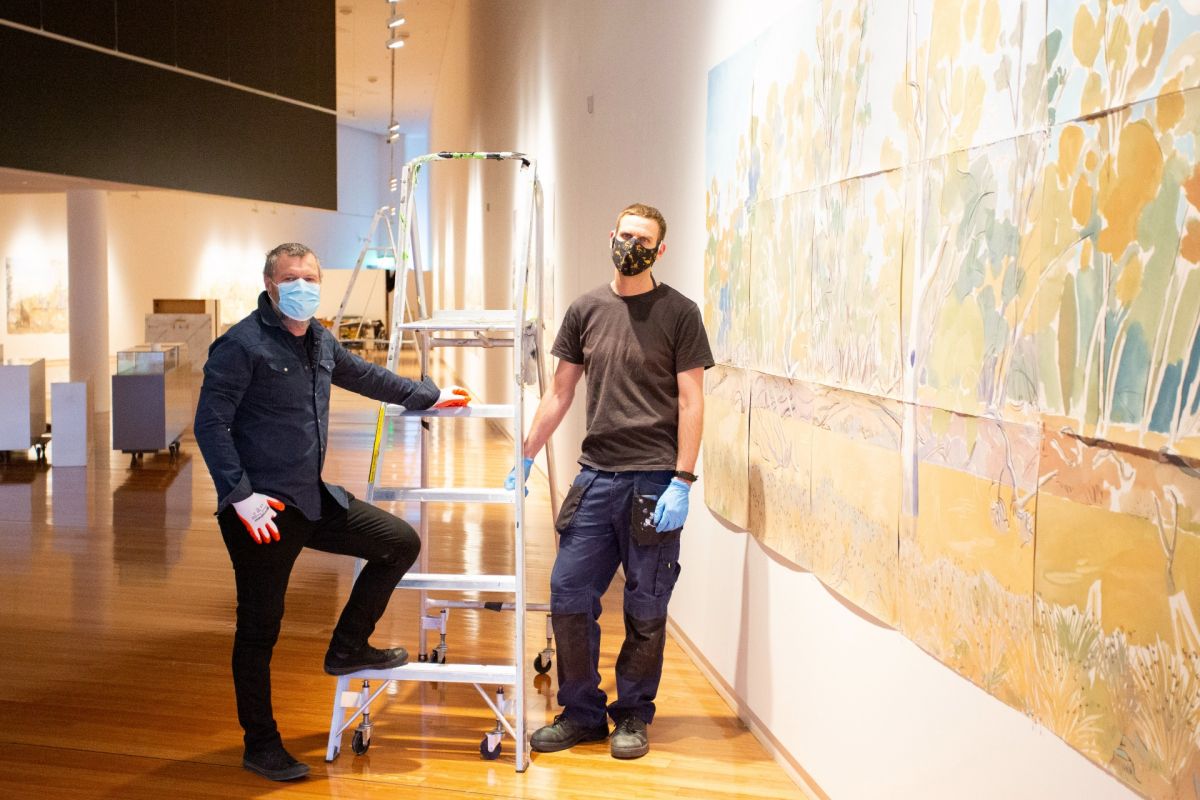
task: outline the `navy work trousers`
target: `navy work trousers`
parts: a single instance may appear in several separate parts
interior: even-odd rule
[[[598,726],[610,714],[615,721],[633,714],[650,724],[656,711],[654,702],[661,679],[668,602],[679,574],[680,529],[660,534],[645,530],[639,535],[633,515],[647,516],[672,478],[671,470],[610,472],[584,467],[564,500],[556,525],[561,540],[551,579],[551,613],[556,642],[559,685],[558,700],[568,718],[589,726]],[[625,639],[616,665],[617,701],[606,707],[607,695],[600,689],[599,660],[601,599],[620,565],[625,573],[624,604]]]

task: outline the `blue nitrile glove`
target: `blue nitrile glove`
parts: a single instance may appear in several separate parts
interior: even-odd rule
[[[688,498],[691,486],[688,482],[676,478],[672,480],[666,489],[659,498],[652,519],[656,529],[660,533],[677,529],[683,527],[688,511]]]
[[[507,476],[503,486],[507,490],[514,490],[516,486],[516,468],[514,467]],[[524,468],[525,478],[527,482],[534,459],[528,457],[524,459]],[[526,487],[524,495],[528,496],[528,490]]]

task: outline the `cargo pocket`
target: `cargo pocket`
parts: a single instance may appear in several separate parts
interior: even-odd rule
[[[562,535],[569,527],[587,490],[595,479],[597,474],[594,470],[584,470],[576,478],[563,501],[555,525],[556,531]]]
[[[661,534],[661,545],[659,552],[654,584],[654,595],[658,597],[669,596],[673,590],[681,571],[679,561],[680,549],[680,532],[676,530]]]

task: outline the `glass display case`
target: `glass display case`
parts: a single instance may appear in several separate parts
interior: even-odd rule
[[[117,353],[116,375],[162,375],[178,367],[180,363],[180,345],[173,343],[152,343],[135,346]]]

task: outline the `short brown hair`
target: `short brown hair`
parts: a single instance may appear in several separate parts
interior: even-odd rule
[[[633,215],[642,217],[653,220],[659,225],[660,231],[657,244],[662,242],[665,238],[667,230],[667,224],[662,214],[657,208],[641,203],[635,203],[628,206],[620,212],[617,218],[615,227],[618,229],[622,218],[627,215]]]
[[[312,249],[302,243],[289,242],[278,245],[268,252],[264,264],[263,275],[269,279],[274,280],[274,269],[280,257],[284,255],[303,258],[308,255],[312,255],[318,266],[318,274],[321,274],[320,260]]]

